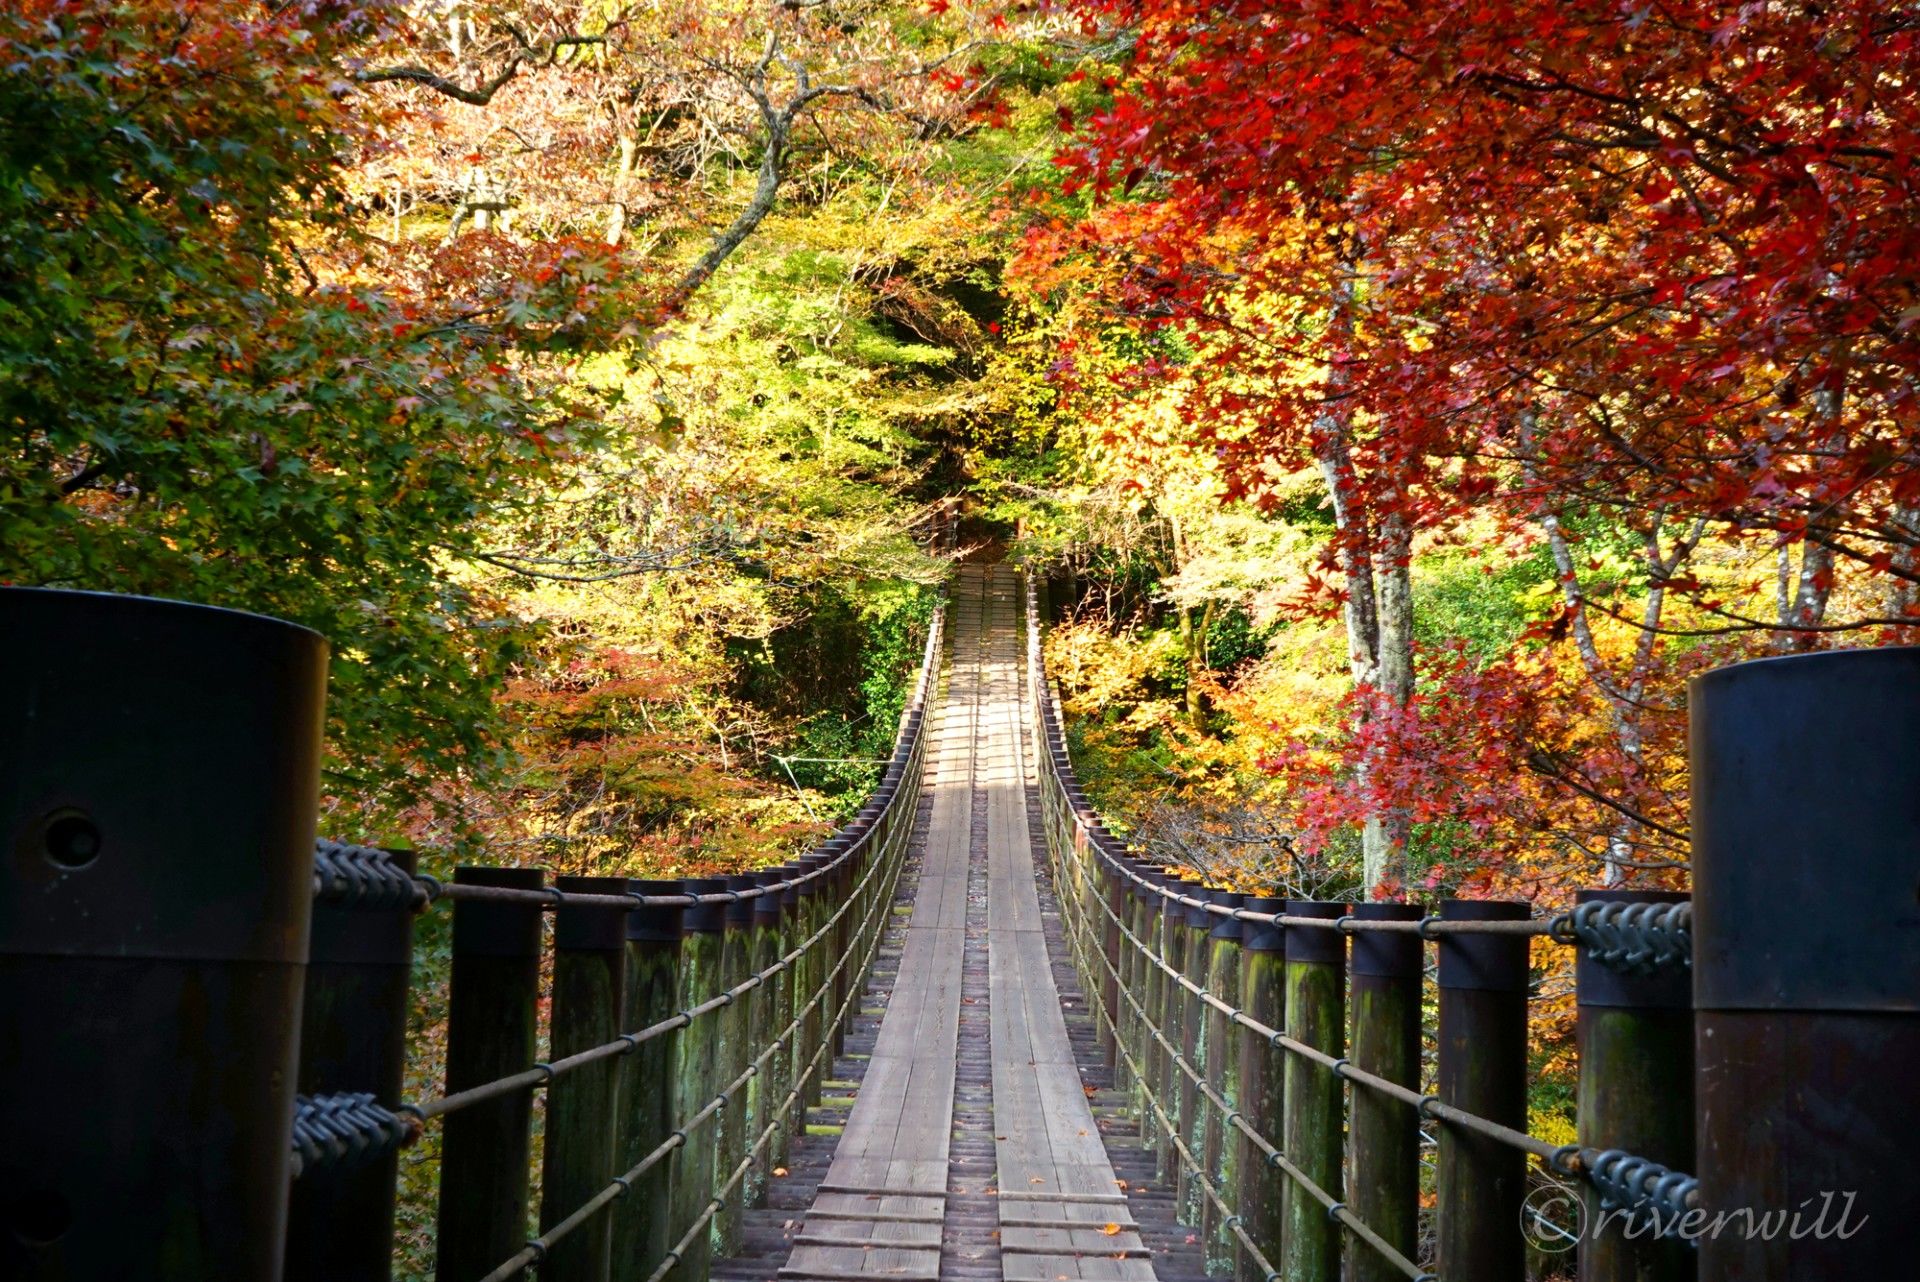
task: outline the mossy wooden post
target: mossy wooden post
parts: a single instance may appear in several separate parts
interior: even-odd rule
[[[1115,962],[1113,969],[1101,968],[1102,1002],[1113,1019],[1112,1025],[1100,1023],[1100,1046],[1112,1073],[1112,1084],[1116,1090],[1128,1090],[1128,1069],[1118,1050],[1119,1031],[1125,1027],[1122,1008],[1125,1004],[1120,994],[1129,948],[1123,948],[1120,924],[1125,903],[1124,878],[1100,849],[1091,849],[1086,854],[1095,874],[1091,889],[1107,909],[1101,912],[1096,904],[1093,919],[1102,925],[1100,935],[1105,956]]]
[[[1204,1229],[1205,1200],[1200,1187],[1205,1176],[1200,1141],[1209,1107],[1201,1095],[1193,1074],[1204,1075],[1205,1067],[1201,1060],[1205,1004],[1186,986],[1175,985],[1181,1001],[1181,1032],[1176,1044],[1192,1073],[1177,1070],[1180,1132],[1193,1161],[1183,1164],[1175,1194],[1180,1222]],[[1217,919],[1202,906],[1187,905],[1182,914],[1180,970],[1195,987],[1204,984],[1210,955],[1208,936]],[[1182,889],[1190,898],[1207,902],[1213,892],[1192,883]]]
[[[1334,929],[1295,925],[1286,931],[1286,1034],[1297,1041],[1339,1058],[1344,1052],[1346,936]],[[1343,1082],[1328,1067],[1291,1053],[1286,1057],[1283,1138],[1280,1148],[1308,1179],[1337,1200],[1342,1198]],[[1342,1228],[1319,1202],[1290,1177],[1283,1186],[1285,1256],[1277,1268],[1286,1282],[1334,1282],[1340,1270]],[[1288,900],[1287,915],[1335,920],[1346,913],[1349,905],[1320,901]]]
[[[1203,1030],[1204,1058],[1208,1080],[1221,1097],[1238,1107],[1241,1098],[1236,1025],[1219,1009],[1208,1006]],[[1230,1008],[1239,1007],[1243,923],[1236,917],[1217,918],[1209,937],[1209,960],[1205,988]],[[1206,1175],[1237,1215],[1238,1130],[1228,1125],[1217,1108],[1206,1107],[1202,1159]],[[1203,1206],[1203,1224],[1211,1230],[1205,1241],[1208,1272],[1221,1273],[1231,1268],[1235,1253],[1235,1238],[1208,1199]],[[1213,899],[1222,906],[1238,909],[1245,905],[1245,894],[1218,890]]]
[[[1154,1114],[1146,1102],[1146,1093],[1154,1087],[1154,1066],[1158,1061],[1158,1055],[1139,1013],[1130,1002],[1120,1002],[1127,1010],[1127,1042],[1139,1064],[1139,1077],[1133,1084],[1131,1107],[1140,1124],[1140,1142],[1151,1145],[1154,1138]],[[1127,925],[1133,928],[1133,936],[1151,949],[1160,934],[1160,894],[1131,880],[1127,885]],[[1161,970],[1130,944],[1125,951],[1131,968],[1127,989],[1147,1012],[1156,1009]],[[1132,869],[1149,882],[1155,867],[1144,860],[1134,860]]]
[[[1160,1092],[1162,1054],[1142,1019],[1137,1014],[1132,1041],[1141,1064],[1141,1079],[1135,1084],[1134,1107],[1140,1121],[1141,1145],[1157,1150],[1164,1141],[1152,1104]],[[1150,950],[1157,950],[1161,940],[1163,898],[1155,888],[1159,883],[1157,870],[1143,863],[1138,868],[1148,885],[1135,885],[1133,921],[1137,938]],[[1139,998],[1146,1017],[1157,1020],[1162,1016],[1164,974],[1150,957],[1136,955],[1139,981],[1132,990]]]
[[[796,1009],[805,1012],[794,1050],[795,1080],[801,1084],[801,1095],[795,1111],[796,1133],[804,1136],[808,1113],[819,1106],[824,1078],[831,1069],[825,1064],[809,1075],[807,1071],[825,1035],[825,1000],[815,1000],[831,965],[830,955],[824,937],[807,948],[797,979]],[[803,943],[819,931],[830,915],[830,900],[824,876],[810,879],[801,886],[799,937]],[[831,853],[817,852],[802,856],[803,871],[811,872],[824,866],[834,857]]]
[[[1284,1030],[1286,1014],[1285,931],[1278,923],[1242,923],[1240,1004],[1250,1019],[1273,1030]],[[1247,1136],[1237,1137],[1239,1160],[1236,1206],[1250,1237],[1276,1268],[1283,1259],[1283,1194],[1286,1177]],[[1239,1030],[1239,1106],[1255,1130],[1268,1137],[1280,1137],[1284,1121],[1286,1051],[1264,1036],[1244,1027]],[[1246,911],[1278,915],[1286,910],[1283,898],[1249,897],[1243,906]],[[1266,1275],[1242,1252],[1236,1262],[1235,1275],[1239,1282],[1266,1282]]]
[[[724,1084],[720,1068],[722,1011],[713,1011],[695,1018],[681,1033],[676,1066],[677,1127],[688,1137],[672,1156],[673,1239],[678,1242],[705,1213],[713,1199],[720,1115],[694,1126],[689,1119],[716,1098]],[[726,905],[699,904],[685,910],[681,966],[681,1003],[689,1009],[718,995],[724,987]],[[676,1272],[684,1279],[705,1279],[711,1266],[711,1229],[696,1233],[682,1249]],[[725,892],[725,878],[683,879],[681,888],[691,895],[711,895]]]
[[[773,966],[781,955],[781,894],[766,889],[783,878],[783,869],[773,867],[754,874],[754,884],[763,891],[751,901],[751,969],[760,975]],[[778,1071],[785,1058],[777,1052],[765,1058],[748,1086],[746,1100],[746,1132],[750,1146],[772,1119],[774,1110],[784,1093]],[[780,975],[773,975],[754,989],[749,998],[748,1045],[752,1056],[759,1057],[785,1025],[786,1017],[779,1012]],[[765,1205],[769,1174],[775,1165],[780,1133],[778,1129],[761,1150],[759,1158],[745,1180],[744,1204],[755,1209]]]
[[[854,977],[851,963],[834,970],[835,965],[850,954],[852,929],[856,919],[852,910],[840,914],[823,942],[823,975],[832,975],[823,1010],[823,1034],[832,1044],[821,1069],[821,1078],[831,1075],[833,1064],[844,1052],[845,1026],[835,1017],[847,995]],[[822,849],[830,851],[838,862],[827,876],[822,906],[822,922],[833,921],[835,913],[847,904],[855,881],[854,870],[859,858],[850,853],[854,839],[852,833],[844,832],[830,839]]]
[[[1186,907],[1170,897],[1163,901],[1160,952],[1163,963],[1161,1001],[1156,1017],[1163,1039],[1158,1088],[1166,1132],[1161,1138],[1158,1168],[1159,1179],[1171,1192],[1178,1215],[1182,1166],[1175,1141],[1181,1134],[1181,1072],[1177,1057],[1180,1052],[1186,994],[1175,978],[1183,969]],[[1188,883],[1170,872],[1164,875],[1164,888],[1173,894],[1185,895],[1193,888]]]
[[[1145,960],[1131,943],[1122,942],[1114,957],[1121,974],[1119,1004],[1115,1012],[1120,1045],[1134,1058],[1134,1065],[1128,1065],[1125,1056],[1121,1056],[1116,1067],[1115,1086],[1124,1093],[1129,1109],[1138,1116],[1143,1110],[1141,1094],[1145,1083],[1137,1074],[1144,1071],[1150,1062],[1133,1002],[1142,999],[1148,980]],[[1150,939],[1143,917],[1142,889],[1132,877],[1115,872],[1115,880],[1118,891],[1116,912],[1135,939]],[[1134,875],[1141,874],[1144,866],[1140,860],[1121,856],[1121,866]],[[1140,1129],[1141,1143],[1150,1143],[1150,1128],[1143,1122]],[[1126,1076],[1118,1076],[1123,1068]]]
[[[623,1031],[636,1032],[671,1019],[681,1009],[679,963],[682,946],[682,907],[645,905],[627,913]],[[675,1086],[681,1032],[677,1030],[644,1041],[633,1051],[620,1057],[620,1122],[616,1162],[619,1172],[631,1170],[673,1133],[678,1105]],[[669,1158],[633,1180],[630,1193],[612,1203],[612,1276],[615,1282],[642,1282],[663,1259],[673,1240]],[[647,896],[681,895],[680,882],[668,880],[628,880],[626,893]]]
[[[1526,1128],[1528,938],[1518,934],[1442,934],[1438,948],[1439,1025],[1438,1092],[1441,1102],[1522,1131]],[[1526,1179],[1526,1155],[1509,1146],[1441,1122],[1437,1170],[1439,1222],[1438,1274],[1484,1282],[1523,1282],[1525,1257],[1521,1218]],[[1441,912],[1442,921],[1521,921],[1529,917],[1529,906],[1522,902],[1445,900]]]
[[[1159,968],[1161,981],[1156,1018],[1162,1038],[1156,1088],[1164,1117],[1157,1170],[1160,1181],[1169,1190],[1178,1206],[1181,1164],[1175,1142],[1181,1123],[1180,1082],[1182,1075],[1175,1056],[1181,1043],[1185,993],[1174,977],[1181,969],[1186,932],[1184,925],[1186,908],[1171,898],[1162,898],[1159,949],[1165,968]],[[1189,884],[1170,873],[1161,874],[1162,886],[1171,893],[1185,894]]]
[[[539,991],[543,909],[539,904],[461,900],[454,905],[448,1032],[446,1090],[456,1093],[529,1068],[534,1063],[536,1043],[535,1009]],[[454,1112],[443,1122],[436,1272],[439,1282],[474,1282],[519,1250],[525,1241],[529,1204],[531,1091],[519,1091]],[[546,880],[541,869],[462,867],[456,870],[455,883],[539,891]]]
[[[298,1092],[304,1095],[365,1091],[388,1105],[402,1097],[414,905],[403,890],[390,896],[370,896],[359,902],[314,901],[303,1001]],[[292,1182],[289,1194],[287,1243],[284,1255],[285,1282],[385,1282],[391,1275],[398,1155],[397,1151],[376,1162],[308,1170]],[[387,852],[386,857],[405,874],[414,872],[416,858],[409,852]]]
[[[1420,1087],[1423,942],[1414,932],[1354,931],[1351,949],[1349,1057],[1356,1067],[1417,1091]],[[1413,1107],[1356,1084],[1349,1090],[1349,1165],[1347,1197],[1354,1214],[1409,1260],[1418,1259],[1419,1117]],[[1349,1254],[1347,1282],[1389,1282],[1404,1276],[1372,1250],[1358,1245]],[[1398,903],[1355,904],[1352,915],[1359,921],[1417,921],[1424,915],[1421,906]]]
[[[1691,968],[1672,964],[1645,975],[1611,968],[1583,947],[1577,951],[1578,1141],[1584,1148],[1623,1150],[1682,1172],[1694,1172],[1694,1028]],[[1625,1235],[1618,1213],[1603,1213],[1597,1189],[1585,1186],[1585,1234],[1578,1245],[1580,1282],[1690,1282],[1698,1273],[1699,1251],[1677,1236]],[[1576,902],[1674,903],[1690,898],[1680,892],[1591,890],[1579,892]]]
[[[770,1076],[766,1086],[770,1109],[779,1109],[794,1084],[795,1057],[793,1047],[799,1036],[797,1030],[785,1034],[787,1041],[769,1061]],[[773,997],[773,1034],[779,1036],[794,1019],[800,962],[797,958],[776,976]],[[802,937],[800,931],[801,889],[790,885],[779,894],[778,953],[784,957],[795,948]],[[798,1104],[785,1114],[769,1146],[768,1171],[787,1168],[795,1135],[794,1117],[801,1110]],[[796,860],[775,869],[783,880],[791,882],[802,871],[802,865]]]
[[[557,1060],[612,1041],[622,1030],[624,1012],[626,909],[622,907],[563,905],[555,913],[549,1060]],[[616,1110],[621,1060],[608,1058],[584,1065],[552,1081],[547,1091],[539,1226],[544,1233],[603,1190],[616,1174]],[[555,1244],[540,1265],[541,1282],[604,1282],[610,1275],[612,1219],[604,1213],[593,1217]],[[626,878],[562,875],[555,884],[563,892],[615,896],[625,894]]]
[[[739,1254],[743,1240],[745,1181],[735,1182],[723,1196],[720,1189],[746,1154],[750,1083],[736,1092],[718,1118],[715,1194],[724,1203],[714,1222],[714,1248],[723,1258]],[[742,995],[718,1013],[716,1069],[717,1087],[722,1089],[744,1072],[753,1054],[749,1044],[752,993]],[[722,987],[735,989],[753,974],[753,899],[740,897],[726,907],[723,943]],[[727,889],[737,894],[755,887],[753,874],[734,874],[725,878]]]

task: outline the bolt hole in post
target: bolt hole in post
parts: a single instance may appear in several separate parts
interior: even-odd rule
[[[42,846],[47,858],[56,866],[67,871],[77,871],[90,865],[98,858],[102,848],[102,839],[99,830],[85,814],[77,810],[65,809],[49,814],[41,826]]]
[[[66,1236],[72,1225],[72,1213],[67,1199],[57,1191],[42,1189],[27,1192],[14,1200],[8,1214],[8,1227],[19,1244],[32,1248],[52,1246]]]

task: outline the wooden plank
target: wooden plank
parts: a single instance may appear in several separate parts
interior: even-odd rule
[[[1029,830],[1025,785],[1028,774],[1013,579],[1002,567],[989,567],[988,614],[993,640],[986,695],[979,715],[990,745],[979,766],[987,807],[989,988],[993,1058],[993,1091],[1003,1276],[1008,1282],[1056,1282],[1057,1278],[1153,1278],[1153,1270],[1112,1170],[1075,1063],[1043,930],[1036,883],[1038,870]]]

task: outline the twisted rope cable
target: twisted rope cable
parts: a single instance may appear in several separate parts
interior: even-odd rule
[[[1595,961],[1628,975],[1644,977],[1670,967],[1692,969],[1692,906],[1690,902],[1638,903],[1599,900],[1577,905],[1573,910],[1554,919],[1554,939],[1584,948]]]
[[[380,1105],[369,1093],[338,1093],[296,1097],[292,1137],[292,1177],[323,1169],[350,1169],[374,1161],[412,1142],[418,1133],[417,1126]]]
[[[385,850],[322,839],[315,840],[314,869],[314,901],[345,907],[373,909],[412,908],[426,903],[427,891],[414,876],[398,865]]]
[[[1626,1219],[1626,1235],[1634,1238],[1652,1227],[1661,1236],[1679,1236],[1697,1246],[1697,1240],[1681,1232],[1682,1221],[1698,1204],[1699,1179],[1623,1150],[1581,1150],[1585,1176],[1600,1194],[1602,1211],[1620,1211]]]

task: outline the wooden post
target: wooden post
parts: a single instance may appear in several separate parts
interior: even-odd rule
[[[1186,1166],[1172,1139],[1187,1134],[1187,1111],[1184,1088],[1187,1077],[1174,1057],[1187,1055],[1187,990],[1171,975],[1164,975],[1160,1029],[1167,1039],[1165,1073],[1160,1098],[1171,1134],[1164,1136],[1160,1150],[1160,1174],[1173,1198],[1173,1216],[1187,1224],[1187,1199],[1185,1195]],[[1162,955],[1178,976],[1187,972],[1187,909],[1186,905],[1167,900],[1160,924]],[[1188,895],[1199,888],[1167,872],[1166,889]]]
[[[1690,1175],[1695,1169],[1693,1080],[1695,1059],[1691,969],[1673,964],[1645,976],[1610,968],[1584,947],[1577,950],[1578,1138],[1583,1148],[1622,1150]],[[1580,1282],[1689,1282],[1698,1274],[1698,1250],[1676,1236],[1657,1236],[1646,1230],[1627,1237],[1617,1213],[1603,1212],[1598,1191],[1589,1185],[1582,1190],[1586,1206],[1583,1235],[1577,1245]],[[1689,896],[1676,892],[1591,890],[1579,892],[1576,902],[1685,903]]]
[[[806,1011],[794,1048],[794,1081],[803,1083],[795,1111],[795,1135],[804,1135],[808,1113],[819,1106],[824,1079],[831,1070],[826,1064],[802,1082],[802,1078],[826,1032],[824,1003]],[[824,939],[808,947],[796,976],[795,1011],[806,1009],[815,997],[829,968],[828,948]],[[804,942],[817,932],[830,914],[823,876],[806,882],[801,888],[798,942]],[[815,852],[801,857],[803,872],[810,872],[830,861],[832,854]]]
[[[686,1132],[687,1142],[674,1152],[672,1166],[673,1237],[677,1242],[704,1213],[713,1197],[720,1117],[692,1126],[690,1119],[715,1098],[724,1084],[720,1079],[720,1011],[697,1017],[682,1031],[676,1068],[677,1128]],[[723,987],[726,905],[700,904],[684,910],[681,966],[683,1007],[690,1008],[717,995]],[[676,1271],[689,1279],[706,1278],[712,1257],[712,1226],[684,1247]],[[681,889],[694,896],[724,892],[725,878],[683,879]]]
[[[624,1029],[633,1033],[670,1019],[681,1009],[679,963],[682,946],[682,909],[678,907],[642,907],[628,913],[625,946]],[[619,1155],[616,1163],[622,1173],[633,1168],[672,1133],[679,1104],[675,1080],[681,1034],[678,1030],[646,1041],[621,1059]],[[613,1228],[612,1275],[616,1282],[642,1282],[664,1258],[671,1241],[670,1159],[632,1180],[632,1191],[611,1206]],[[670,880],[629,880],[627,892],[655,897],[681,894],[681,884]]]
[[[716,1089],[723,1088],[742,1074],[753,1055],[749,1045],[752,995],[748,993],[717,1013]],[[745,982],[753,972],[753,899],[737,899],[725,909],[721,986],[730,990]],[[715,1196],[721,1197],[721,1189],[746,1153],[750,1082],[732,1097],[716,1122]],[[743,1240],[744,1178],[722,1197],[723,1206],[714,1219],[714,1248],[723,1258],[739,1254]],[[752,874],[733,874],[724,879],[727,889],[736,893],[753,888],[756,880]]]
[[[774,965],[783,951],[780,940],[781,896],[777,893],[763,893],[752,900],[751,969],[758,975]],[[745,1131],[750,1145],[771,1120],[773,1108],[784,1095],[784,1087],[776,1089],[783,1056],[777,1053],[761,1062],[760,1070],[748,1084]],[[757,1057],[784,1026],[787,1017],[779,1013],[779,974],[757,986],[750,996],[748,1042],[751,1056]],[[745,1180],[745,1206],[757,1208],[765,1205],[770,1170],[776,1165],[775,1152],[779,1137],[777,1132],[762,1150],[761,1157]],[[782,879],[784,872],[776,867],[755,873],[755,885],[764,888]]]
[[[831,920],[835,912],[849,901],[858,857],[845,857],[855,840],[850,832],[844,832],[828,840],[824,848],[842,861],[826,879],[827,885],[821,908],[823,921]],[[822,1016],[825,1035],[831,1039],[831,1048],[822,1069],[822,1077],[831,1075],[833,1064],[844,1052],[845,1025],[834,1016],[846,998],[854,979],[853,967],[848,964],[834,973]],[[849,954],[855,915],[850,911],[841,915],[824,941],[823,974],[833,971],[834,964]]]
[[[400,1099],[403,1086],[414,905],[401,889],[390,896],[357,901],[315,901],[303,1006],[298,1091],[304,1095],[367,1091],[389,1108]],[[305,1171],[290,1186],[285,1282],[386,1282],[391,1273],[398,1152],[371,1163]],[[415,871],[415,856],[406,852],[376,852],[403,877]]]
[[[766,1091],[770,1106],[777,1109],[793,1086],[795,1064],[792,1043],[798,1037],[789,1034],[789,1042],[770,1059]],[[795,1015],[798,967],[797,961],[776,975],[771,1018],[775,1035],[786,1028]],[[801,893],[798,887],[789,887],[779,895],[778,952],[783,957],[794,948],[801,937],[799,930]],[[792,1115],[800,1110],[798,1105],[785,1117],[770,1143],[768,1170],[785,1169],[789,1163],[795,1132]],[[799,874],[802,866],[796,860],[775,869],[782,880],[790,880]]]
[[[1438,1094],[1442,1102],[1522,1131],[1526,1126],[1528,939],[1521,935],[1448,934],[1439,942],[1439,1035]],[[1440,1126],[1438,1163],[1439,1235],[1438,1272],[1445,1277],[1471,1278],[1478,1282],[1523,1282],[1524,1246],[1520,1222],[1526,1181],[1526,1156],[1518,1150],[1444,1122]],[[1526,920],[1530,910],[1525,902],[1447,900],[1441,906],[1444,921]]]
[[[1286,933],[1286,1032],[1293,1039],[1338,1058],[1344,1052],[1345,937],[1337,930],[1292,926]],[[1328,1067],[1289,1053],[1287,1058],[1282,1151],[1310,1180],[1337,1199],[1342,1197],[1343,1083]],[[1340,1270],[1342,1228],[1296,1181],[1288,1177],[1283,1186],[1285,1261],[1279,1269],[1288,1282],[1334,1282]],[[1335,920],[1346,913],[1348,905],[1322,901],[1289,900],[1287,915]]]
[[[530,1068],[535,1058],[543,911],[539,904],[462,900],[454,905],[446,1083],[447,1092],[458,1092]],[[525,1242],[529,1203],[531,1092],[523,1090],[467,1107],[446,1117],[443,1122],[436,1272],[439,1282],[474,1282],[519,1250]],[[455,883],[538,891],[546,877],[541,869],[460,867]]]
[[[1350,1056],[1354,1066],[1416,1091],[1420,1088],[1423,945],[1418,934],[1357,931],[1353,935],[1349,997],[1351,1012]],[[1356,1084],[1349,1089],[1350,1166],[1346,1195],[1356,1216],[1408,1259],[1418,1259],[1419,1116],[1413,1107]],[[1403,1276],[1369,1247],[1356,1244],[1349,1253],[1347,1282],[1393,1282]],[[1424,914],[1419,905],[1375,902],[1354,905],[1353,916],[1360,921],[1418,921]]]
[[[1132,1038],[1141,1066],[1141,1077],[1134,1087],[1134,1108],[1140,1120],[1140,1138],[1142,1145],[1156,1150],[1164,1141],[1151,1101],[1159,1096],[1161,1085],[1161,1051],[1145,1028],[1145,1020],[1136,1017]],[[1142,862],[1140,871],[1150,884],[1135,887],[1133,921],[1136,935],[1148,949],[1157,949],[1161,938],[1163,897],[1153,887],[1159,883],[1158,870]],[[1142,1008],[1148,1017],[1159,1020],[1163,1006],[1163,971],[1149,958],[1142,956],[1138,959],[1138,981],[1133,990],[1140,999]]]
[[[1208,1176],[1204,1166],[1204,1135],[1207,1116],[1213,1109],[1204,1099],[1192,1074],[1179,1072],[1180,1130],[1193,1161],[1182,1168],[1177,1204],[1181,1222],[1198,1228],[1204,1240],[1211,1219],[1201,1185]],[[1209,935],[1217,918],[1202,907],[1186,906],[1183,915],[1181,971],[1191,983],[1204,986],[1211,954]],[[1183,986],[1178,989],[1182,1000],[1181,1034],[1178,1044],[1189,1066],[1200,1076],[1205,1077],[1203,1034],[1207,1007],[1200,998]],[[1195,884],[1184,888],[1189,896],[1204,901],[1218,893]]]
[[[1242,1007],[1251,1019],[1274,1030],[1284,1030],[1286,1017],[1285,931],[1272,923],[1247,923],[1243,928],[1240,989]],[[1283,1199],[1286,1177],[1245,1135],[1238,1138],[1239,1182],[1236,1203],[1249,1235],[1276,1268],[1283,1260]],[[1286,1051],[1261,1035],[1242,1028],[1239,1048],[1240,1106],[1255,1130],[1270,1138],[1283,1138]],[[1278,915],[1285,911],[1286,900],[1270,897],[1249,897],[1243,906],[1249,911]],[[1242,1255],[1236,1263],[1235,1276],[1242,1282],[1267,1282],[1252,1260]]]
[[[1208,1006],[1203,1029],[1203,1060],[1208,1080],[1221,1096],[1238,1107],[1240,1093],[1237,1027],[1219,1009]],[[1217,918],[1209,936],[1209,960],[1205,988],[1229,1007],[1239,1007],[1243,926],[1238,918]],[[1207,1107],[1202,1153],[1203,1170],[1229,1207],[1237,1207],[1238,1130],[1227,1126],[1217,1107]],[[1203,1202],[1203,1225],[1213,1231],[1205,1238],[1208,1271],[1217,1273],[1230,1270],[1236,1253],[1234,1236],[1227,1230],[1209,1198]],[[1237,909],[1243,906],[1247,896],[1237,892],[1215,891],[1214,902]]]
[[[626,909],[619,907],[563,905],[555,913],[549,1060],[556,1060],[612,1041],[619,1033],[624,1012]],[[549,1084],[546,1110],[540,1224],[544,1233],[603,1190],[616,1174],[616,1110],[621,1060],[610,1057],[573,1070]],[[541,1282],[602,1282],[610,1276],[612,1217],[600,1213],[555,1244],[540,1266]],[[563,875],[555,883],[564,892],[617,896],[625,893],[626,878]]]
[[[1126,1089],[1124,1061],[1118,1052],[1117,1030],[1121,1025],[1120,973],[1127,950],[1122,950],[1120,929],[1116,917],[1096,910],[1090,919],[1100,926],[1099,935],[1105,956],[1117,962],[1112,971],[1104,968],[1099,980],[1104,1007],[1115,1019],[1111,1028],[1103,1022],[1099,1026],[1098,1040],[1103,1056],[1112,1070],[1114,1088]],[[1120,875],[1108,864],[1099,851],[1090,849],[1085,853],[1091,874],[1089,891],[1117,915],[1124,901]]]
[[[1129,998],[1139,999],[1144,992],[1147,979],[1144,960],[1132,943],[1119,943],[1113,956],[1121,975],[1116,1016],[1118,1044],[1126,1049],[1142,1068],[1147,1064],[1138,1019]],[[1132,878],[1114,872],[1115,912],[1136,939],[1150,938],[1143,926],[1141,891]],[[1124,1056],[1116,1056],[1114,1086],[1123,1093],[1135,1115],[1140,1113],[1142,1084]],[[1140,860],[1122,856],[1122,866],[1137,874],[1144,867]],[[1140,1134],[1142,1142],[1147,1142],[1148,1131],[1143,1123]]]
[[[1132,1083],[1131,1106],[1140,1127],[1140,1144],[1154,1143],[1154,1114],[1146,1102],[1146,1092],[1154,1087],[1154,1069],[1159,1057],[1131,1002],[1120,1002],[1127,1010],[1127,1044],[1140,1064],[1139,1078]],[[1160,895],[1130,880],[1127,884],[1127,925],[1133,928],[1133,936],[1151,949],[1160,934]],[[1130,944],[1125,951],[1132,967],[1126,988],[1148,1012],[1156,1009],[1161,970]],[[1134,860],[1133,869],[1150,881],[1154,867],[1145,860]]]

